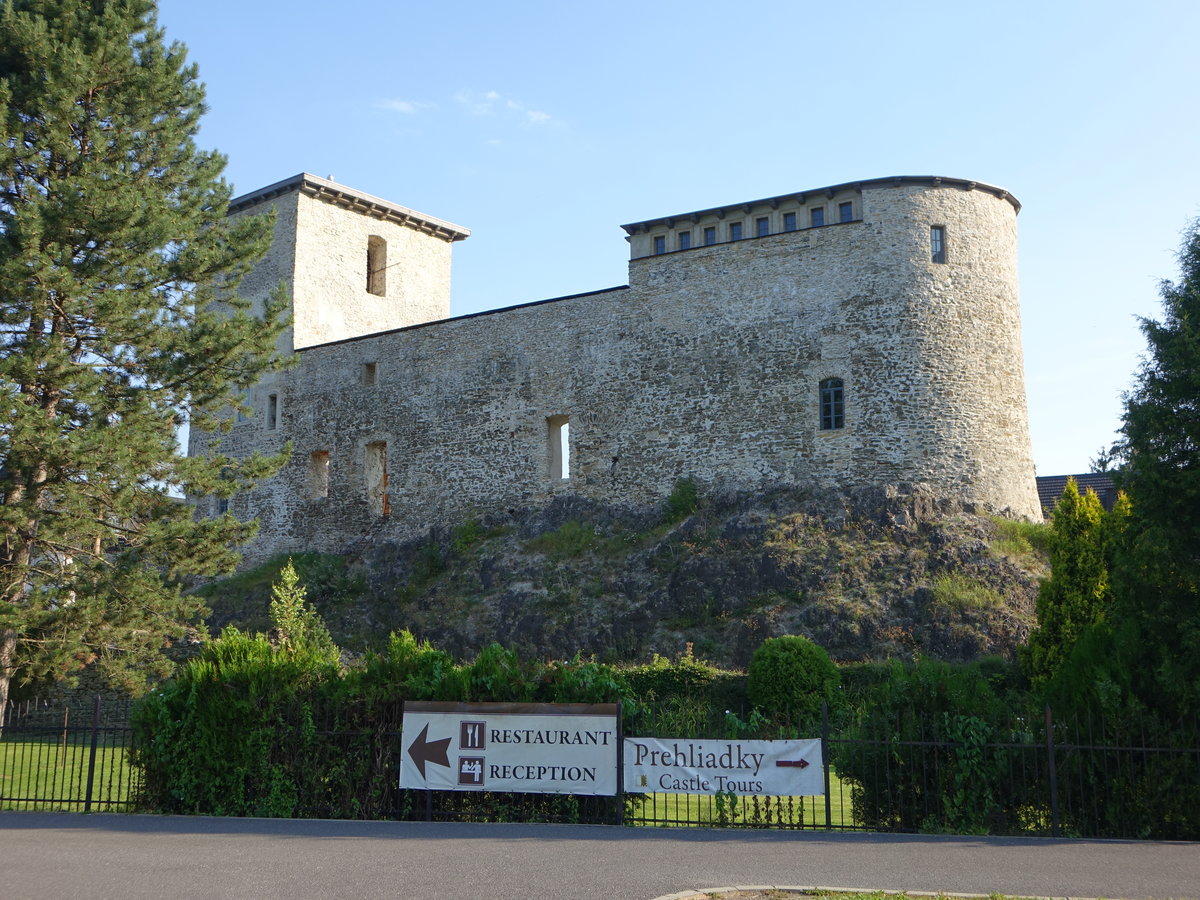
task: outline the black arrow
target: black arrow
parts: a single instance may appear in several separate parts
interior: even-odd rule
[[[408,750],[410,756],[417,767],[423,779],[426,777],[425,768],[426,761],[449,768],[448,749],[451,739],[450,737],[433,741],[427,741],[428,722],[422,731],[410,746]]]
[[[774,763],[776,767],[787,767],[806,768],[809,764],[807,760],[802,758],[798,760],[778,760]]]

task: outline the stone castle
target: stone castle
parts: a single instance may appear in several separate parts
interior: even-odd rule
[[[276,210],[274,245],[241,289],[260,298],[282,280],[292,293],[293,323],[281,340],[298,364],[263,380],[248,393],[250,409],[219,442],[221,451],[236,456],[293,443],[291,460],[277,476],[229,502],[197,499],[202,509],[261,520],[251,560],[300,549],[339,553],[363,539],[400,540],[480,514],[543,504],[564,493],[632,507],[661,501],[683,477],[705,490],[760,490],[783,485],[846,489],[923,482],[940,496],[1040,520],[1027,420],[1017,281],[1016,199],[999,187],[952,178],[903,176],[854,182],[628,224],[629,285],[450,318],[451,247],[470,233],[458,226],[304,173],[233,200],[231,216]],[[192,431],[189,453],[206,454],[218,437]]]

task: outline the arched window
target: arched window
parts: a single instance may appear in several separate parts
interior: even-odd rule
[[[820,402],[820,430],[835,430],[844,428],[844,390],[842,378],[830,378],[820,382],[819,390]]]

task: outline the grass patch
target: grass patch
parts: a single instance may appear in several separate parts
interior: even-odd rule
[[[716,827],[731,826],[793,827],[824,828],[826,823],[824,796],[744,797],[666,793],[649,793],[631,802],[632,826]],[[855,827],[849,785],[843,783],[835,771],[830,772],[830,822],[833,828]]]
[[[65,740],[13,734],[14,729],[8,729],[0,742],[0,810],[80,811],[85,803],[90,755],[90,734],[68,734]],[[130,809],[138,783],[138,772],[130,764],[127,750],[118,740],[102,738],[98,743],[93,780],[92,800],[94,809]]]
[[[954,611],[989,609],[1002,606],[1004,601],[1000,594],[990,587],[970,577],[957,573],[950,573],[934,577],[931,587],[933,597],[932,606]]]
[[[539,553],[558,561],[581,558],[587,555],[614,556],[625,555],[630,549],[632,541],[624,534],[608,535],[596,527],[578,520],[569,520],[558,528],[533,537],[526,542],[526,549],[531,552]]]
[[[1035,562],[1045,565],[1049,563],[1052,534],[1051,527],[1047,523],[992,517],[996,527],[996,536],[990,544],[992,551],[1000,555],[1021,560]]]

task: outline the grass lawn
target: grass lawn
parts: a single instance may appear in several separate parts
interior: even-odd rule
[[[0,810],[82,810],[86,796],[90,754],[90,735],[67,733],[66,739],[52,738],[44,733],[35,736],[19,734],[8,728],[0,739]],[[128,809],[135,782],[136,773],[129,764],[127,752],[121,740],[125,735],[102,735],[97,747],[92,794],[93,810],[117,810]]]
[[[760,826],[824,828],[826,823],[825,796],[763,797],[745,797],[660,793],[647,793],[633,806],[631,816],[633,825]],[[831,772],[830,787],[830,821],[833,828],[854,826],[849,784],[843,785],[835,772]]]

